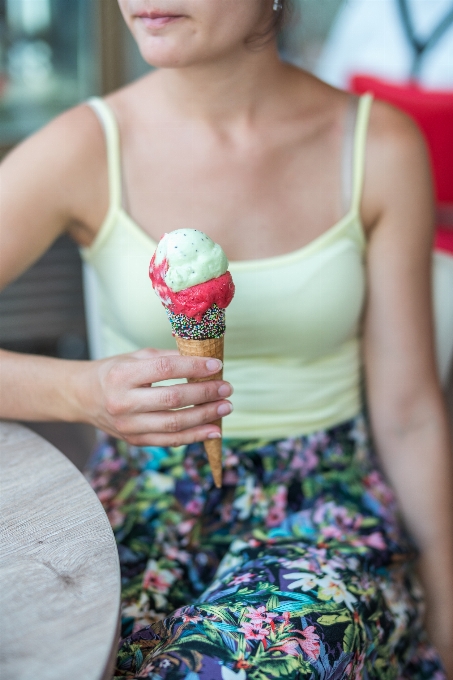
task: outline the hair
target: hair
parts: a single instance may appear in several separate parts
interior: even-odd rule
[[[291,11],[292,0],[280,0],[280,9],[273,11],[271,20],[263,32],[252,35],[246,42],[252,47],[259,48],[275,38],[282,29],[289,18]]]

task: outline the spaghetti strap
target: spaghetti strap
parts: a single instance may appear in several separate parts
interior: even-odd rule
[[[93,110],[102,124],[104,131],[106,143],[109,185],[109,200],[110,208],[120,208],[122,204],[122,188],[121,165],[120,139],[117,121],[110,107],[106,104],[104,100],[98,97],[93,97],[86,102]]]
[[[359,98],[354,139],[353,176],[351,211],[357,215],[360,211],[360,207],[362,196],[365,168],[366,146],[368,126],[372,101],[374,96],[368,93]]]
[[[353,189],[354,161],[355,135],[359,97],[352,95],[349,98],[347,109],[345,114],[342,155],[341,174],[342,204],[344,214],[348,214],[350,210],[352,201]]]

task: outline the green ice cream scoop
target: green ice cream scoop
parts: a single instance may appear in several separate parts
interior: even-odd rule
[[[201,231],[192,229],[179,229],[164,235],[160,241],[156,251],[155,264],[157,266],[166,260],[168,268],[164,277],[165,282],[172,291],[177,292],[221,276],[227,271],[229,263],[221,247]]]

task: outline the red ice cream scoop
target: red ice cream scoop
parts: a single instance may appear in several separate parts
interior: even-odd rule
[[[166,259],[157,265],[155,263],[155,253],[150,263],[149,274],[154,289],[165,306],[175,315],[183,314],[188,317],[200,321],[207,310],[215,305],[220,309],[225,309],[232,301],[235,291],[235,287],[229,270],[220,276],[177,292],[170,289],[165,280],[165,275],[168,270],[168,263]]]

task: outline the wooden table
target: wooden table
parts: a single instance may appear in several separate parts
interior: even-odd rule
[[[120,576],[116,545],[108,520],[96,496],[79,471],[55,448],[43,439],[23,426],[0,421],[0,679],[5,680],[104,680],[110,679],[117,645],[120,595]]]

